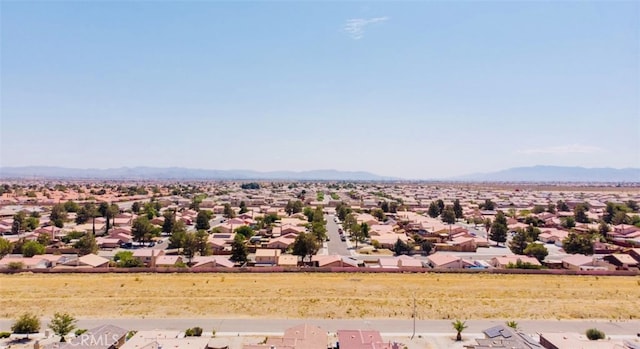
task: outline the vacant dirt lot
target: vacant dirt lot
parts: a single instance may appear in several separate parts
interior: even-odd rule
[[[193,318],[199,317],[340,318],[408,318],[412,312],[413,296],[416,298],[418,319],[480,319],[484,318],[533,319],[638,319],[640,312],[640,277],[553,276],[545,275],[425,274],[307,274],[301,273],[239,274],[72,274],[38,275],[25,273],[16,275],[0,275],[0,318],[14,318],[16,314],[26,311],[49,317],[56,311],[66,311],[78,317],[108,317]]]

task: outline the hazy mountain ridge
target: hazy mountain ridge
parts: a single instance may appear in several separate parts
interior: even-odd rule
[[[252,179],[273,180],[344,180],[377,181],[399,180],[400,178],[380,176],[369,172],[359,171],[320,170],[302,171],[267,171],[263,172],[250,170],[222,170],[192,169],[176,167],[161,168],[157,167],[127,167],[103,169],[81,169],[58,167],[34,166],[26,167],[6,167],[0,168],[0,178],[47,178],[70,179],[138,179],[142,180],[159,179],[180,179],[203,180],[229,179],[248,180]]]
[[[462,181],[516,182],[640,182],[640,168],[625,168],[621,169],[609,168],[592,168],[559,166],[533,166],[529,167],[517,167],[489,173],[478,173],[450,178],[453,180]]]
[[[127,167],[104,169],[82,169],[58,167],[37,166],[0,168],[0,178],[20,178],[31,179],[35,178],[54,179],[77,179],[122,180],[126,179],[137,180],[152,180],[156,179],[165,180],[177,179],[192,180],[328,180],[381,181],[402,181],[402,178],[382,176],[363,171],[314,170],[306,171],[268,171],[264,172],[251,170],[224,170],[192,169],[177,167]],[[490,173],[478,173],[441,179],[431,179],[439,181],[518,182],[640,182],[640,168],[626,168],[622,169],[608,168],[595,168],[552,166],[533,166],[512,168]]]

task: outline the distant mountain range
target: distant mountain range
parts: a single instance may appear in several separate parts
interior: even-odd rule
[[[521,167],[506,169],[501,171],[489,173],[479,173],[451,178],[452,180],[463,181],[515,182],[640,182],[640,168],[626,168],[622,169],[608,168],[595,168],[552,166],[533,166],[531,167]]]
[[[165,168],[145,167],[128,167],[105,169],[80,169],[57,167],[29,166],[31,167],[6,167],[0,168],[0,178],[36,178],[59,179],[110,179],[115,180],[119,179],[148,180],[158,179],[163,180],[179,179],[192,180],[226,180],[230,179],[245,180],[342,180],[365,181],[386,181],[399,180],[399,178],[381,176],[367,172],[357,171],[317,170],[307,171],[276,171],[264,172],[248,170],[219,170],[193,169],[174,167]]]
[[[0,178],[86,179],[113,180],[157,180],[227,180],[231,179],[242,180],[341,180],[364,181],[402,181],[402,178],[381,176],[369,172],[357,171],[322,170],[302,171],[278,171],[264,172],[248,170],[219,170],[193,169],[174,167],[163,168],[147,167],[128,167],[105,169],[80,169],[57,167],[32,166],[28,167],[0,167]],[[491,173],[480,173],[432,180],[447,181],[509,182],[640,182],[640,168],[627,168],[623,169],[550,166],[534,166],[513,168]]]

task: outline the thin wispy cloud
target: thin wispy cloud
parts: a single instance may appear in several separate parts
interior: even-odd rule
[[[353,40],[358,40],[364,37],[366,27],[372,24],[384,22],[389,20],[389,18],[385,16],[386,17],[378,17],[365,19],[361,18],[348,19],[344,26],[344,30]]]
[[[603,152],[602,148],[594,146],[575,144],[570,145],[552,146],[548,147],[534,148],[519,150],[518,153],[525,154],[543,154],[554,155],[577,154],[593,154]]]

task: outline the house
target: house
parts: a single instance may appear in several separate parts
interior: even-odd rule
[[[94,268],[100,268],[107,267],[109,264],[109,259],[93,254],[88,254],[78,258],[78,265],[81,266],[86,266]]]
[[[536,258],[527,256],[519,255],[509,256],[495,257],[491,259],[491,266],[498,268],[507,268],[510,264],[515,265],[519,262],[526,264],[530,264],[536,266],[541,266],[541,264]]]
[[[203,269],[210,268],[232,268],[236,265],[227,257],[217,255],[219,256],[197,256],[192,259],[193,266],[190,268],[193,270]]]
[[[159,256],[164,255],[164,251],[156,249],[148,248],[140,248],[133,251],[133,257],[139,261],[146,266],[155,267],[155,258]]]
[[[337,255],[315,255],[311,258],[315,266],[320,267],[358,267],[358,261],[350,258]]]
[[[540,333],[540,344],[542,348],[551,349],[577,348],[584,349],[609,349],[613,348],[628,349],[636,349],[640,347],[636,341],[636,343],[619,339],[612,339],[590,340],[584,335],[573,333],[559,332],[561,333]]]
[[[596,264],[595,258],[591,256],[587,256],[579,254],[575,254],[564,258],[561,260],[563,269],[574,270],[592,270],[596,268]],[[606,268],[603,269],[606,270]]]
[[[400,349],[400,344],[388,342],[383,341],[379,331],[369,330],[338,330],[337,333],[339,345],[335,345],[341,349]]]
[[[281,251],[278,249],[257,249],[255,255],[255,262],[256,266],[273,266],[277,265],[279,256],[281,255]]]
[[[103,325],[90,329],[81,335],[75,337],[69,336],[68,342],[61,342],[49,344],[43,347],[43,349],[89,349],[93,348],[98,349],[112,349],[121,348],[125,342],[126,336],[129,331],[120,327],[112,325]]]
[[[473,266],[473,264],[469,262],[465,261],[461,258],[456,256],[439,252],[429,255],[427,259],[429,265],[434,268],[445,269],[458,269],[467,268]]]
[[[547,229],[543,229],[538,236],[538,240],[544,243],[552,243],[558,246],[562,246],[562,241],[566,239],[569,233],[565,231],[557,229],[549,228]]]
[[[298,265],[298,256],[292,255],[279,255],[277,265],[279,266],[290,267],[294,267]]]
[[[369,226],[378,225],[379,221],[373,216],[369,214],[363,213],[364,214],[359,214],[356,216],[356,220],[358,224],[366,223]]]
[[[174,267],[178,264],[183,262],[183,260],[181,256],[173,255],[161,255],[156,258],[155,266],[158,267]]]
[[[210,338],[202,337],[182,337],[180,331],[162,330],[148,330],[144,331],[138,331],[119,349],[151,349],[172,348],[195,349],[207,349]]]
[[[618,270],[622,270],[637,269],[639,265],[638,261],[635,260],[631,255],[623,254],[612,254],[604,257],[603,259],[608,262],[615,266]]]
[[[290,349],[326,349],[328,346],[328,336],[326,331],[319,327],[303,324],[286,329],[282,337],[267,337],[267,338],[264,344],[244,345],[242,349],[271,349],[275,348]]]
[[[497,349],[542,349],[542,346],[532,338],[525,334],[503,325],[498,325],[484,330],[483,333],[486,337],[481,339],[476,339],[477,345],[471,345],[467,348],[480,349],[484,349],[488,348]]]
[[[8,255],[1,259],[0,260],[0,269],[9,269],[11,265],[21,265],[17,263],[21,263],[23,269],[45,269],[49,268],[51,264],[47,259],[41,258],[38,256],[30,257],[14,256]]]
[[[270,240],[267,245],[267,248],[272,249],[277,249],[283,251],[284,251],[290,247],[295,241],[296,235],[294,234],[288,234],[286,235],[271,239]]]

